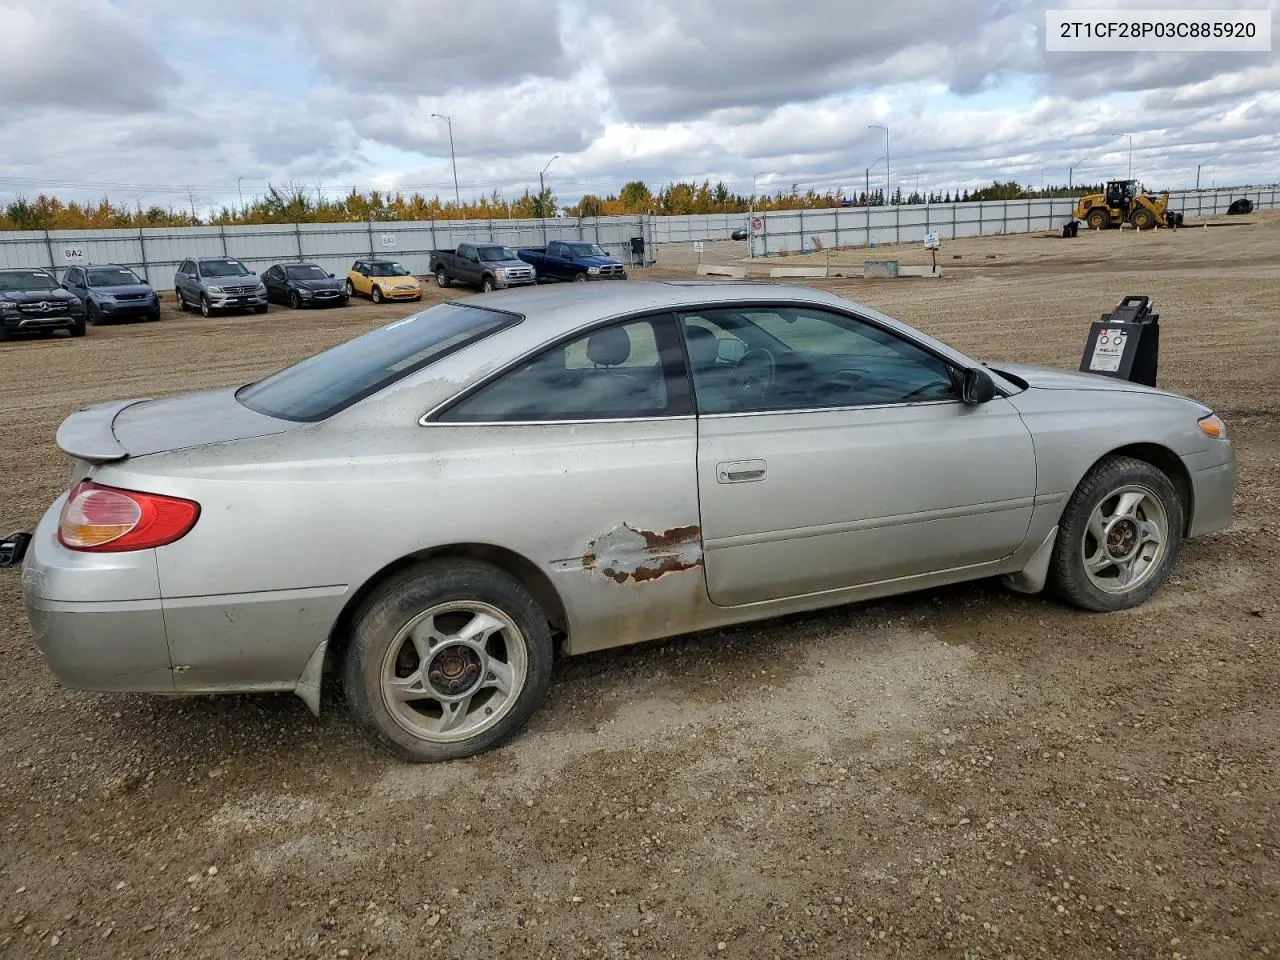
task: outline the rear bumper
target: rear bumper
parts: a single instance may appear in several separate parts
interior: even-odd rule
[[[161,599],[158,552],[154,550],[91,554],[68,550],[56,540],[56,529],[65,494],[50,507],[32,535],[22,567],[23,598],[33,637],[48,669],[61,684],[74,689],[99,692],[190,693],[297,691],[304,683],[304,672],[315,651],[325,642],[347,596],[346,586]]]
[[[1186,459],[1193,489],[1193,515],[1187,536],[1194,537],[1227,529],[1232,525],[1234,514],[1233,506],[1237,482],[1237,466],[1234,448],[1229,441],[1215,442],[1211,450]]]

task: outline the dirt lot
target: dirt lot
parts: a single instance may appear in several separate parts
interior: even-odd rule
[[[1280,670],[1277,535],[1280,531],[1280,214],[1231,228],[962,241],[944,246],[942,280],[820,281],[982,356],[1076,367],[1089,323],[1127,293],[1153,294],[1162,317],[1161,383],[1214,405],[1239,448],[1241,478],[1234,529],[1188,545],[1174,581],[1141,610],[1095,617],[983,583],[561,663],[548,704],[516,743],[471,762],[405,767],[363,743],[333,694],[317,722],[293,696],[168,700],[72,693],[53,684],[29,638],[14,570],[0,577],[0,957],[947,957],[1230,958],[1280,952]],[[0,462],[5,463],[0,533],[29,527],[62,488],[68,467],[52,444],[59,420],[89,402],[244,381],[418,307],[359,304],[344,310],[202,320],[168,313],[161,323],[91,329],[87,337],[0,346]],[[674,251],[654,275],[679,273]]]

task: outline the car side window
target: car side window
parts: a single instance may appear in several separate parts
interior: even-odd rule
[[[691,364],[700,413],[758,412],[940,401],[960,401],[955,372],[946,362],[921,347],[865,321],[835,312],[799,304],[712,310],[681,316],[681,328]]]
[[[691,391],[679,338],[670,316],[660,316],[615,323],[550,348],[455,403],[436,418],[442,422],[470,422],[574,420],[644,418],[688,415],[693,412]]]
[[[69,268],[64,277],[63,282],[68,286],[79,286],[80,284],[77,278],[78,272],[76,268]]]

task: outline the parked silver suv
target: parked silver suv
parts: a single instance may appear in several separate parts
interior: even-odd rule
[[[193,307],[198,307],[203,316],[209,317],[213,311],[253,308],[256,313],[267,313],[268,304],[266,287],[258,276],[233,257],[191,257],[180,264],[174,278],[174,288],[179,308],[184,312]]]

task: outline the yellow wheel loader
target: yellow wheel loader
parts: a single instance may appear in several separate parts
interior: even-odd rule
[[[1149,229],[1156,226],[1177,227],[1183,224],[1183,213],[1168,211],[1169,192],[1156,196],[1146,193],[1137,180],[1108,180],[1105,193],[1092,194],[1082,197],[1073,212],[1073,217],[1084,222],[1089,229],[1105,229],[1127,223],[1138,229]]]

